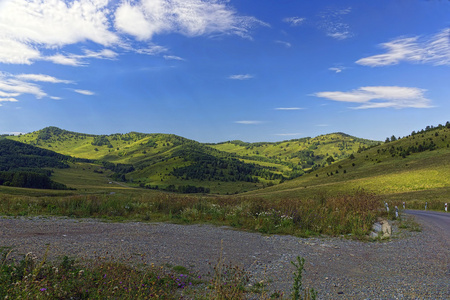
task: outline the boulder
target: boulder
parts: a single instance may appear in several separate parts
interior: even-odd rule
[[[390,237],[392,233],[392,228],[388,221],[384,219],[379,218],[376,223],[373,224],[372,230],[373,230],[370,235],[371,237],[375,238],[381,235],[383,238]]]

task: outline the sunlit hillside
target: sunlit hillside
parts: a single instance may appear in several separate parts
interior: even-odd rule
[[[395,138],[383,144],[354,154],[349,158],[334,162],[324,168],[319,169],[301,177],[274,187],[252,192],[253,195],[257,194],[262,196],[273,197],[309,197],[321,194],[330,194],[343,193],[361,188],[383,196],[387,199],[421,200],[428,199],[446,199],[450,191],[450,123],[445,126],[441,125],[435,128],[430,127],[402,138]]]

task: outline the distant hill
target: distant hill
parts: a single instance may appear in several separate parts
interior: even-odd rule
[[[0,185],[31,188],[54,189],[68,189],[65,185],[59,183],[53,182],[50,178],[51,173],[50,168],[69,168],[68,162],[72,159],[70,157],[51,151],[7,139],[0,139]]]
[[[239,193],[277,184],[300,176],[305,173],[327,165],[329,161],[336,161],[362,150],[381,143],[380,142],[361,139],[341,133],[337,133],[316,137],[272,143],[249,143],[234,141],[216,144],[204,144],[171,134],[149,134],[133,132],[125,134],[95,135],[72,132],[55,127],[48,127],[41,130],[20,136],[10,136],[6,138],[74,157],[102,161],[104,166],[116,172],[116,179],[127,181],[133,185],[155,189],[163,189],[173,191],[194,191],[218,193]]]

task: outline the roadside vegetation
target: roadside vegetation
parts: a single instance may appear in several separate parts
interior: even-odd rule
[[[237,266],[233,266],[225,262],[220,255],[216,263],[208,274],[200,274],[190,271],[183,266],[157,266],[153,264],[136,263],[140,260],[132,256],[123,258],[105,257],[97,257],[91,260],[81,259],[76,260],[67,256],[51,261],[47,259],[47,252],[39,260],[33,253],[29,253],[18,259],[10,257],[15,254],[13,249],[0,248],[0,298],[5,299],[206,299],[215,299],[219,300],[234,299],[282,299],[305,300],[316,299],[317,291],[302,286],[302,277],[304,262],[303,258],[297,257],[297,262],[291,262],[294,267],[292,293],[287,295],[270,288],[270,283],[263,281],[256,282],[249,272]]]

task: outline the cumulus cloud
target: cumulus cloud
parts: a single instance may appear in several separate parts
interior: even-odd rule
[[[434,35],[426,37],[419,37],[399,38],[386,43],[380,44],[380,47],[386,49],[386,53],[371,56],[360,59],[355,62],[361,65],[376,67],[379,66],[395,65],[403,61],[418,63],[438,65],[450,65],[450,29],[445,29]]]
[[[93,92],[89,90],[78,89],[74,89],[73,91],[80,94],[88,96],[92,96],[95,95],[95,92]]]
[[[43,1],[39,0],[11,0],[2,2],[0,13],[0,63],[30,64],[43,56],[38,48],[52,49],[79,42],[90,41],[107,47],[120,41],[118,35],[109,30],[109,22],[107,16],[109,12],[108,6],[108,0],[81,0],[68,3],[62,0]]]
[[[405,108],[431,108],[431,101],[424,96],[426,90],[412,87],[386,86],[369,86],[367,87],[363,87],[347,92],[336,91],[328,92],[319,92],[314,94],[315,96],[335,101],[344,102],[357,103],[360,105],[354,109],[383,108],[394,108],[398,109]]]
[[[234,80],[246,80],[254,78],[254,76],[249,74],[234,74],[236,75],[231,75],[227,78]]]
[[[94,0],[2,0],[0,4],[0,63],[15,64],[31,64],[39,60],[72,66],[86,65],[86,59],[114,59],[118,54],[108,48],[132,49],[139,53],[153,55],[163,52],[164,48],[158,49],[154,47],[141,49],[139,42],[148,42],[155,34],[179,33],[190,37],[194,36],[218,34],[235,35],[251,39],[251,31],[254,27],[270,25],[250,16],[241,16],[224,0],[148,0],[124,1]],[[101,52],[86,50],[84,55],[67,54],[61,51],[65,46],[89,42],[105,47]]]
[[[288,17],[283,19],[283,22],[289,23],[292,26],[298,26],[305,22],[305,18],[299,17]]]
[[[261,121],[249,120],[242,120],[240,121],[235,121],[236,124],[253,125],[259,124],[263,123]]]

